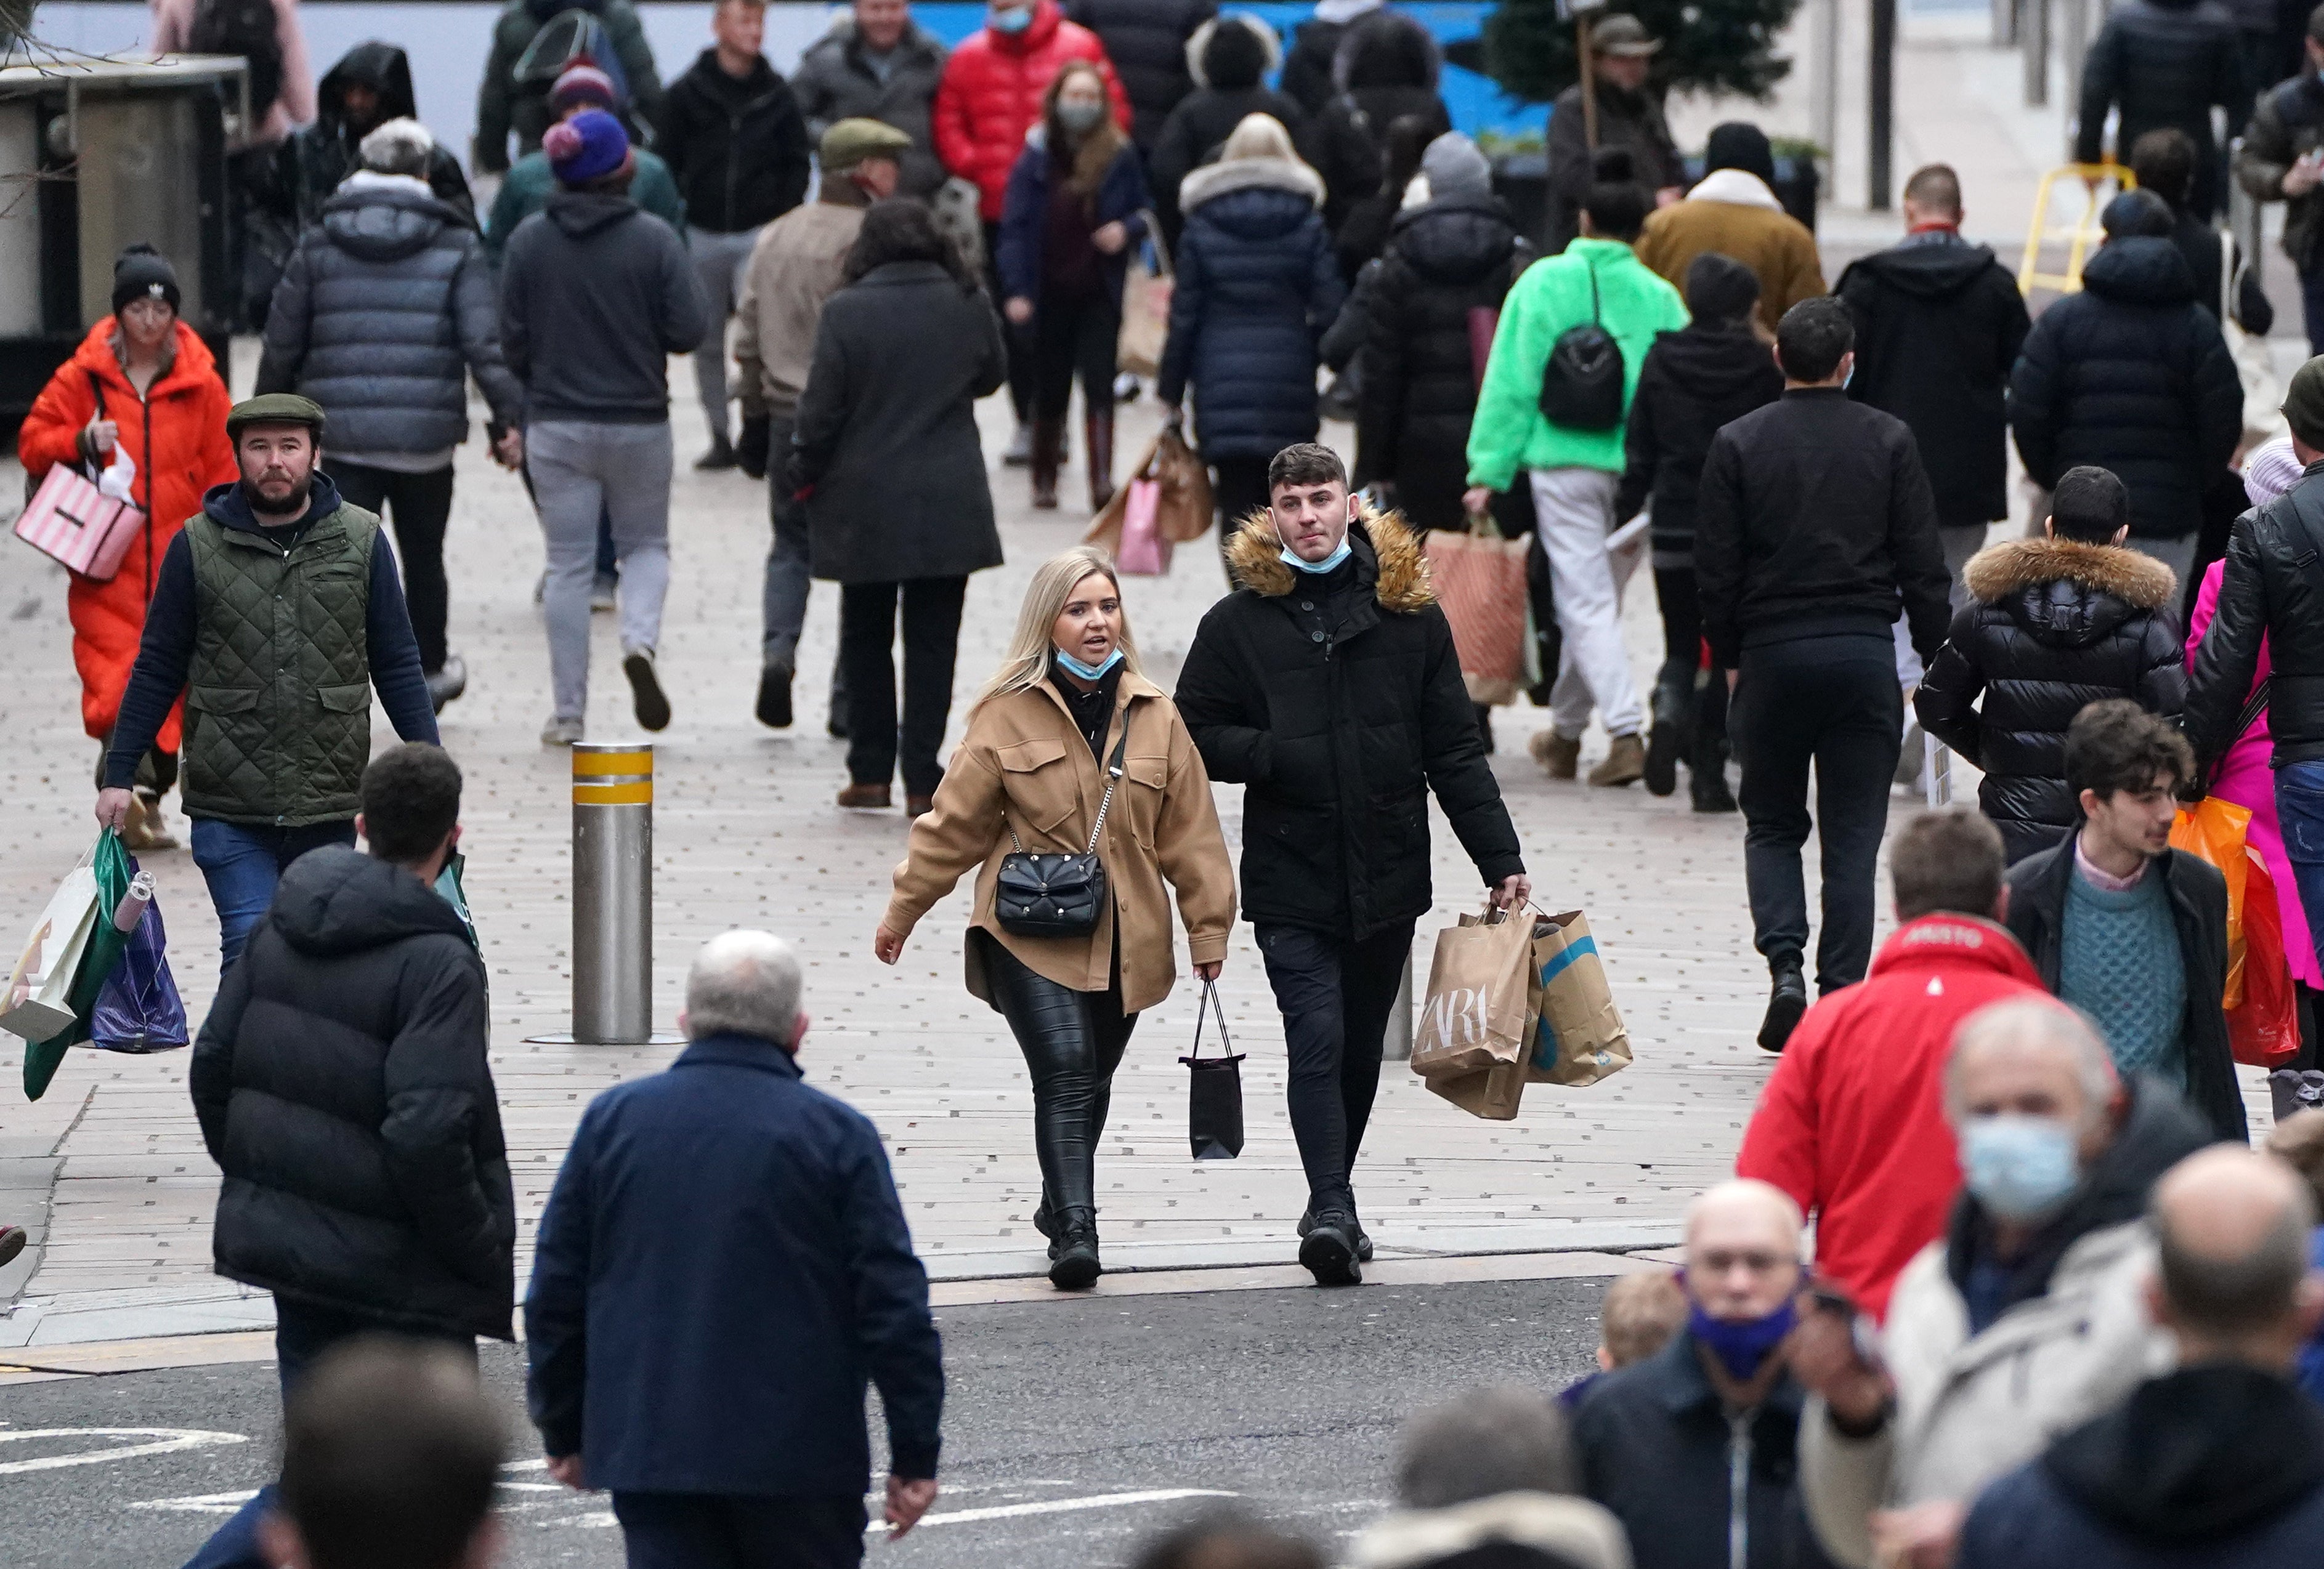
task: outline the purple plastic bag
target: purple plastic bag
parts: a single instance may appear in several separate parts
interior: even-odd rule
[[[140,1055],[189,1045],[188,1018],[167,961],[165,931],[158,901],[148,904],[129,939],[121,960],[102,987],[93,1014],[89,1045],[104,1050]]]

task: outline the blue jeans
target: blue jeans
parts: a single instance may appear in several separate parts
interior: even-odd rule
[[[369,1333],[412,1334],[406,1330],[390,1330],[360,1316],[292,1302],[276,1297],[278,1369],[281,1390],[286,1405],[296,1385],[316,1361],[338,1343]],[[184,1569],[269,1569],[269,1561],[259,1547],[258,1523],[272,1504],[276,1490],[272,1482],[265,1485],[216,1532],[188,1562]],[[473,1336],[429,1335],[421,1337],[463,1349],[473,1359],[476,1346]]]
[[[354,846],[356,837],[352,819],[290,827],[234,823],[198,817],[191,823],[191,855],[206,879],[220,924],[221,971],[236,962],[251,931],[270,906],[282,870],[307,851],[329,844]]]
[[[2319,955],[2324,955],[2324,761],[2296,762],[2275,771],[2275,793],[2282,834],[2303,910],[2308,915],[2312,937],[2317,940]]]

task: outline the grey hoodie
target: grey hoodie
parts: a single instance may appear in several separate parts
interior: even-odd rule
[[[527,421],[570,421],[613,424],[656,424],[668,419],[667,356],[697,348],[710,327],[707,308],[683,243],[669,225],[624,197],[561,189],[512,234],[501,278],[502,336],[508,364],[527,388]]]

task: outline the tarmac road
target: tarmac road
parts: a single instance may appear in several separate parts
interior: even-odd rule
[[[1591,1367],[1602,1280],[1589,1279],[1222,1293],[961,1308],[940,1311],[949,1381],[942,1495],[919,1531],[892,1546],[873,1539],[866,1559],[875,1569],[1001,1565],[1051,1569],[1122,1564],[1156,1529],[1227,1498],[1311,1535],[1334,1557],[1388,1505],[1395,1432],[1406,1413],[1482,1382],[1516,1381],[1551,1390]],[[254,1487],[272,1469],[279,1412],[272,1363],[254,1363],[14,1386],[0,1393],[0,1556],[14,1569],[166,1569],[182,1562],[233,1506],[225,1495]],[[495,1344],[484,1353],[485,1376],[521,1432],[507,1491],[508,1569],[620,1565],[621,1542],[604,1497],[575,1495],[546,1482],[522,1417],[521,1352]],[[25,1463],[115,1448],[146,1451],[105,1461],[41,1467]]]

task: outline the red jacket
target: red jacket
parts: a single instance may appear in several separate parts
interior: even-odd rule
[[[1117,124],[1127,128],[1132,116],[1126,96],[1097,34],[1064,18],[1054,0],[1037,0],[1032,21],[1024,32],[1010,35],[982,28],[956,47],[946,63],[934,103],[933,134],[936,154],[949,173],[973,180],[980,187],[980,214],[988,224],[1000,221],[1009,176],[1030,128],[1041,119],[1043,96],[1060,67],[1074,60],[1095,61],[1107,82]]]
[[[1866,981],[1821,999],[1803,1017],[1765,1087],[1737,1160],[1737,1175],[1775,1183],[1816,1219],[1816,1270],[1844,1286],[1868,1313],[1883,1319],[1895,1277],[1917,1252],[1941,1234],[1960,1179],[1954,1138],[1943,1111],[1943,1071],[1956,1030],[1965,1017],[1994,1001],[2046,995],[2030,959],[2000,924],[1967,915],[1940,913],[1919,918],[1895,932],[1877,956]]]

